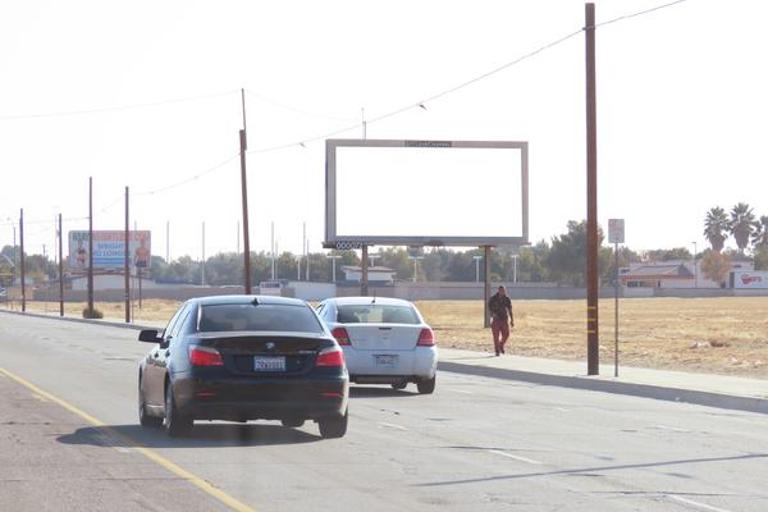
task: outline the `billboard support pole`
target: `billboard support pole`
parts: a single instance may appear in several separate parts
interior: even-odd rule
[[[125,322],[129,324],[131,319],[130,312],[130,281],[129,246],[129,187],[125,186],[125,211],[124,254],[124,277],[125,299]]]
[[[368,296],[368,245],[363,243],[362,247],[361,270],[362,271],[361,284],[361,296]]]
[[[143,280],[142,273],[142,269],[140,266],[138,269],[138,292],[139,308],[141,311],[142,307],[142,278]]]
[[[599,335],[598,312],[598,249],[599,245],[597,223],[597,165],[596,92],[595,35],[595,4],[590,2],[585,4],[586,75],[586,130],[587,138],[586,142],[587,150],[587,267],[586,271],[587,291],[587,355],[588,375],[599,375]]]
[[[484,328],[490,328],[490,321],[489,302],[491,293],[490,268],[491,246],[483,246],[484,252]]]
[[[58,219],[58,229],[59,237],[58,242],[59,262],[59,313],[62,318],[64,315],[64,284],[63,261],[63,239],[62,218],[62,214],[59,212]]]
[[[88,249],[87,287],[88,309],[89,314],[93,312],[94,308],[94,292],[93,269],[93,221],[92,198],[92,177],[89,177],[89,226]]]
[[[247,149],[246,116],[244,89],[241,89],[241,95],[243,122],[243,129],[239,131],[240,149],[241,177],[242,213],[243,221],[243,243],[244,273],[243,277],[244,287],[244,293],[249,296],[252,292],[250,256],[250,248],[248,216],[247,182],[246,175],[246,153]]]
[[[25,263],[24,240],[24,232],[23,211],[23,207],[20,211],[19,227],[20,237],[20,253],[21,251],[20,260],[21,284],[22,306],[22,312],[26,311],[25,271]]]

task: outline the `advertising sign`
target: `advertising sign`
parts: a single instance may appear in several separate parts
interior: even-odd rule
[[[615,244],[617,243],[621,244],[625,243],[625,238],[624,219],[609,219],[609,243]]]
[[[114,230],[116,231],[93,231],[93,267],[102,269],[123,268],[125,255],[125,231]],[[131,268],[149,268],[151,260],[151,231],[129,231],[129,264]],[[68,236],[69,244],[68,266],[74,270],[88,268],[88,231],[70,231]]]
[[[733,274],[733,287],[739,289],[768,289],[768,272],[762,271],[735,271]]]

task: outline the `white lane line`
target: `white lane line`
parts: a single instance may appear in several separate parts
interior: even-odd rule
[[[663,425],[655,425],[655,428],[663,430],[667,430],[682,433],[689,433],[693,432],[691,430],[675,427]]]
[[[561,407],[553,407],[553,409],[562,412],[569,412],[569,409]]]
[[[474,394],[473,392],[464,390],[455,389],[454,392],[463,394],[467,394],[469,395]]]
[[[41,396],[33,393],[32,396],[37,400],[43,402],[48,402],[48,400]]]
[[[667,495],[667,497],[675,501],[698,508],[702,510],[706,510],[712,512],[732,512],[729,510],[725,509],[708,505],[675,495]]]
[[[407,428],[400,425],[389,423],[383,422],[379,425],[386,427],[401,430],[406,431],[408,430]]]
[[[531,464],[537,465],[541,465],[543,462],[538,461],[528,458],[508,453],[500,450],[491,449],[487,452],[492,453],[513,459],[519,461]]]

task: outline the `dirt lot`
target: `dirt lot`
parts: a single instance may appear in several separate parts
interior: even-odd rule
[[[622,363],[636,366],[751,376],[768,378],[768,297],[685,299],[663,298],[623,299],[620,306],[620,345]],[[519,355],[584,360],[586,351],[586,305],[584,301],[515,301],[516,327],[512,333],[510,352]],[[482,303],[469,301],[422,301],[417,304],[429,323],[435,327],[439,346],[491,351],[490,332],[482,328]],[[603,360],[607,362],[613,358],[613,300],[604,300],[600,308],[601,352]],[[178,305],[171,301],[147,300],[141,310],[135,309],[136,321],[166,321]],[[107,317],[118,319],[123,317],[123,303],[104,303],[97,306]],[[57,304],[30,304],[30,310],[57,312]],[[79,315],[85,304],[66,304],[67,314]]]

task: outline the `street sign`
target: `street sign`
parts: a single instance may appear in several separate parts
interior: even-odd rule
[[[624,219],[609,219],[609,243],[617,244],[621,243],[621,244],[625,243],[625,226]]]

